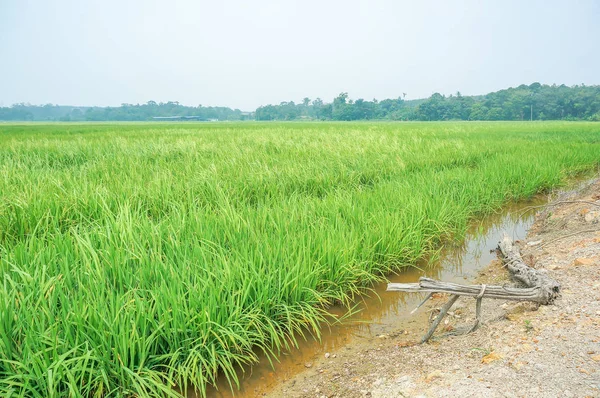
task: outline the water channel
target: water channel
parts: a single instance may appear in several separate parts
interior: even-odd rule
[[[343,324],[324,329],[320,340],[313,339],[299,340],[299,347],[283,352],[271,364],[264,356],[256,365],[239,371],[240,383],[240,390],[232,392],[226,380],[222,380],[217,386],[208,388],[207,396],[218,398],[244,398],[260,396],[278,384],[305,370],[305,365],[322,356],[327,352],[334,352],[349,344],[365,344],[377,336],[401,333],[422,334],[427,324],[428,313],[421,311],[413,315],[409,314],[422,299],[421,295],[392,292],[386,292],[387,283],[381,283],[373,287],[376,293],[362,298],[357,304],[361,311]],[[505,232],[515,239],[522,239],[533,222],[535,211],[524,211],[529,207],[547,203],[546,196],[537,196],[536,198],[507,206],[500,212],[473,223],[463,244],[444,247],[437,261],[427,264],[420,264],[418,268],[407,269],[396,275],[387,276],[390,282],[417,282],[422,275],[451,282],[470,283],[475,279],[479,271],[497,257],[494,250]],[[332,308],[333,313],[342,314],[345,310],[341,308]],[[194,393],[190,392],[187,397],[196,397]]]

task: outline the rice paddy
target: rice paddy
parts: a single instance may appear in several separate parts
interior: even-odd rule
[[[471,220],[495,212],[506,204],[561,185],[569,178],[596,169],[600,163],[600,124],[565,122],[523,123],[460,123],[342,123],[70,124],[0,124],[0,273],[0,395],[17,397],[106,396],[178,396],[178,390],[195,389],[201,392],[221,374],[230,379],[235,389],[237,366],[254,362],[259,349],[274,354],[306,332],[318,334],[321,325],[337,321],[328,315],[327,306],[339,302],[349,304],[356,295],[389,273],[414,265],[417,260],[438,252],[446,242],[461,241]]]

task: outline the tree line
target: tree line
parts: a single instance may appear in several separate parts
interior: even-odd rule
[[[336,120],[410,120],[430,121],[451,120],[591,120],[600,121],[600,86],[575,85],[570,87],[563,85],[543,85],[539,83],[533,83],[490,93],[482,96],[463,96],[460,92],[447,96],[437,93],[424,100],[405,101],[403,97],[393,99],[365,101],[364,99],[350,100],[347,93],[342,93],[330,103],[325,103],[319,98],[313,101],[306,97],[301,103],[283,102],[278,105],[267,105],[258,108],[255,113],[256,120],[286,120],[309,119]]]
[[[248,113],[226,107],[205,107],[201,105],[194,107],[181,105],[177,102],[158,103],[154,101],[149,101],[144,104],[123,104],[118,107],[85,107],[63,106],[48,104],[40,106],[20,103],[9,107],[0,108],[0,120],[13,121],[143,121],[152,120],[156,117],[189,116],[193,116],[200,120],[241,120],[248,117]]]
[[[415,120],[428,121],[451,120],[589,120],[600,121],[600,85],[585,86],[545,85],[534,83],[506,89],[480,96],[463,96],[460,92],[447,96],[437,93],[426,99],[416,100],[405,100],[406,93],[395,99],[376,100],[350,99],[347,93],[342,93],[328,103],[319,98],[313,100],[305,97],[299,104],[292,101],[262,106],[252,113],[224,107],[185,106],[175,102],[159,103],[152,101],[142,104],[123,104],[118,107],[76,107],[72,106],[16,104],[10,107],[0,107],[0,120],[13,121],[143,121],[157,117],[192,116],[200,120],[340,120],[344,121],[359,120]]]

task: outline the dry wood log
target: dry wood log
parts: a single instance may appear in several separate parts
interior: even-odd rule
[[[483,298],[523,301],[530,301],[542,304],[550,304],[560,295],[560,284],[545,274],[526,265],[522,259],[518,247],[514,245],[511,238],[505,235],[498,247],[499,255],[510,273],[512,279],[517,281],[526,287],[488,286],[484,285],[465,285],[439,281],[424,277],[420,278],[418,283],[389,283],[386,291],[419,292],[428,292],[427,297],[413,312],[424,304],[435,292],[452,294],[451,298],[442,308],[440,312],[421,342],[423,343],[429,340],[442,319],[460,296],[467,296],[476,298],[476,321],[474,325],[468,332],[469,333],[477,329],[482,324],[481,311],[481,303]]]
[[[514,245],[512,239],[505,234],[503,239],[499,244],[498,250],[500,251],[502,261],[509,271],[512,278],[517,281],[530,288],[539,289],[539,293],[540,297],[536,300],[531,300],[544,304],[550,304],[560,295],[560,284],[555,280],[545,274],[526,265],[522,259],[518,247]]]
[[[424,277],[421,277],[418,283],[389,283],[386,291],[397,291],[413,293],[424,292],[432,292],[445,293],[462,296],[478,297],[484,285],[466,285],[440,281]],[[490,285],[485,287],[484,298],[502,299],[506,300],[525,301],[531,301],[543,304],[547,303],[544,295],[539,287],[527,288],[520,288]]]
[[[441,322],[452,306],[457,300],[459,297],[459,295],[453,295],[445,304],[440,310],[440,312],[436,318],[431,325],[428,331],[422,339],[421,344],[429,340]]]

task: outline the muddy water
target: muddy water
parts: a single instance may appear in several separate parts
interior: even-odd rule
[[[240,371],[240,390],[232,393],[227,381],[223,380],[215,387],[208,389],[208,397],[226,398],[231,397],[242,398],[255,397],[266,393],[278,384],[305,370],[305,366],[328,352],[334,352],[350,343],[354,345],[366,344],[381,335],[396,335],[401,333],[419,336],[425,332],[428,314],[422,310],[413,315],[409,314],[423,298],[422,295],[393,292],[386,292],[387,283],[381,283],[373,288],[377,294],[362,298],[358,304],[361,311],[355,315],[344,325],[332,327],[323,331],[320,342],[314,339],[300,340],[298,349],[282,352],[278,359],[273,361],[273,365],[264,357],[253,367]],[[453,282],[470,282],[477,276],[477,272],[497,256],[493,252],[505,231],[515,239],[522,239],[533,222],[534,212],[523,212],[527,207],[544,204],[548,201],[542,196],[530,201],[522,202],[507,207],[500,213],[473,224],[463,244],[459,246],[445,247],[434,264],[423,264],[421,270],[414,268],[388,277],[390,282],[417,282],[421,275]],[[343,313],[343,308],[333,308],[332,312],[339,314]],[[190,392],[187,397],[197,396]]]

